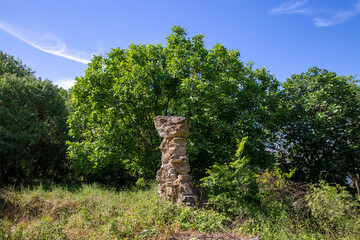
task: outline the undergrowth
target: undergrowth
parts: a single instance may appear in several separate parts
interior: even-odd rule
[[[194,210],[159,200],[156,192],[157,188],[155,183],[145,190],[128,190],[118,191],[102,187],[98,185],[84,185],[80,187],[71,189],[58,186],[40,186],[32,188],[15,189],[10,187],[0,190],[0,239],[175,239],[167,236],[173,236],[183,232],[198,232],[207,233],[228,231],[242,236],[249,235],[258,236],[261,240],[272,239],[360,239],[360,204],[345,189],[338,186],[331,186],[326,183],[322,183],[305,188],[295,185],[286,179],[286,175],[278,170],[271,172],[266,172],[258,177],[260,192],[259,199],[261,203],[258,207],[254,204],[249,208],[240,201],[236,207],[237,216],[234,211],[209,210],[201,209]]]
[[[248,159],[242,155],[246,138],[239,142],[238,152],[231,163],[223,165],[215,165],[208,170],[208,177],[202,179],[202,187],[213,206],[213,210],[199,209],[192,209],[169,202],[159,200],[157,193],[157,184],[151,184],[148,189],[143,189],[145,181],[139,181],[135,189],[118,191],[95,185],[84,185],[76,187],[63,187],[55,185],[16,189],[10,187],[0,190],[0,239],[167,239],[182,232],[194,232],[199,233],[224,232],[234,239],[230,233],[258,236],[261,240],[286,239],[337,239],[360,240],[360,202],[343,187],[322,182],[315,184],[306,184],[296,183],[290,180],[296,170],[294,169],[287,173],[276,167],[261,173],[256,173],[250,168]]]
[[[220,230],[220,226],[225,226],[227,218],[223,215],[212,210],[199,209],[195,210],[177,206],[169,202],[159,200],[156,192],[156,184],[152,184],[148,190],[126,190],[122,191],[108,190],[97,185],[82,185],[79,189],[71,190],[57,186],[48,187],[40,186],[33,189],[25,188],[18,190],[11,188],[2,189],[0,193],[0,239],[152,239],[158,239],[172,232],[183,231],[215,232]]]
[[[360,204],[359,199],[349,193],[345,188],[338,185],[332,186],[325,182],[321,182],[317,184],[309,184],[297,183],[290,180],[296,169],[292,169],[287,173],[276,167],[272,170],[267,170],[256,174],[249,164],[250,160],[242,154],[247,137],[238,142],[238,149],[234,159],[228,164],[212,166],[208,171],[208,176],[202,179],[202,186],[210,199],[214,204],[214,209],[230,217],[233,225],[244,233],[258,236],[261,240],[286,239],[346,239],[353,240],[360,239]]]

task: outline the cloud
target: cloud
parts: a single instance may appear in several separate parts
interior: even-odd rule
[[[69,49],[64,42],[63,42],[55,36],[50,34],[39,34],[32,32],[16,28],[6,23],[0,21],[0,29],[10,34],[20,40],[32,46],[41,51],[72,60],[82,63],[87,64],[89,63],[91,58],[91,54],[90,54],[72,49]]]
[[[313,21],[315,26],[320,27],[327,27],[336,25],[347,21],[352,18],[356,15],[360,13],[360,0],[357,1],[356,5],[354,5],[353,9],[347,10],[346,11],[342,10],[320,10],[316,9],[302,8],[303,5],[309,1],[307,0],[301,1],[292,1],[283,3],[279,7],[271,9],[268,13],[273,15],[292,14],[303,14],[301,15],[307,14],[312,15],[329,14],[326,17],[322,16],[317,16],[313,17]]]
[[[293,2],[295,1],[287,2],[285,3],[280,5],[279,7],[271,9],[269,12],[269,14],[273,15],[292,14],[310,14],[313,12],[308,9],[300,8],[303,5],[309,1],[307,0],[302,0],[304,1],[299,1]]]
[[[356,12],[359,13],[360,13],[360,0],[359,0],[356,5]]]
[[[64,78],[66,79],[62,79],[54,80],[53,83],[54,83],[60,87],[64,88],[65,89],[69,89],[74,85],[75,81],[75,79],[71,78]]]
[[[324,27],[333,26],[344,22],[355,16],[358,13],[355,11],[341,11],[334,13],[331,17],[327,18],[323,18],[319,17],[313,19],[315,26],[320,27]]]
[[[314,21],[315,26],[320,27],[324,27],[333,26],[347,21],[355,16],[360,13],[360,0],[358,0],[356,5],[355,5],[353,9],[346,11],[337,11],[332,14],[333,15],[327,18],[317,17],[313,19]]]

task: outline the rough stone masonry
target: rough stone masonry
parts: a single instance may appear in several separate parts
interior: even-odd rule
[[[164,138],[159,148],[162,152],[162,164],[160,169],[158,170],[156,178],[157,182],[159,182],[158,191],[159,196],[163,199],[178,203],[182,203],[188,206],[194,207],[197,201],[197,197],[189,175],[190,167],[188,157],[186,153],[186,141],[189,133],[190,125],[189,121],[185,117],[171,116],[158,116],[154,118],[155,126],[160,136]]]

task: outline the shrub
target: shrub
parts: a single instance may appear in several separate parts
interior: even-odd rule
[[[311,190],[306,196],[311,212],[312,217],[316,220],[317,225],[321,230],[329,233],[335,237],[338,237],[343,235],[360,234],[360,204],[345,188],[339,185],[332,186],[323,181],[318,184],[311,186]]]
[[[228,164],[224,164],[222,165],[216,164],[207,170],[208,176],[201,180],[201,185],[205,190],[209,200],[214,203],[215,209],[228,214],[233,217],[237,216],[243,218],[249,214],[254,205],[257,201],[257,194],[258,190],[256,180],[256,175],[249,166],[250,158],[243,156],[244,147],[247,137],[238,142],[238,147],[235,158]]]
[[[288,234],[297,234],[301,233],[302,224],[301,221],[305,220],[306,216],[304,216],[306,212],[306,201],[305,197],[307,189],[307,185],[299,183],[295,183],[289,179],[294,175],[295,169],[290,170],[289,173],[283,172],[280,168],[276,167],[271,171],[267,170],[258,176],[259,190],[259,194],[261,202],[261,206],[263,213],[263,217],[274,221],[267,224],[273,225],[278,228],[280,227]]]

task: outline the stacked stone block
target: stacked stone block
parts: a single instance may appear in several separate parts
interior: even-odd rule
[[[189,133],[190,125],[189,121],[185,117],[169,116],[158,116],[154,118],[155,126],[160,136],[164,138],[159,148],[162,152],[162,164],[157,173],[156,179],[159,183],[158,192],[160,197],[167,200],[178,203],[181,203],[192,207],[196,205],[197,199],[191,179],[189,175],[190,167],[188,157],[186,153],[186,141]]]

